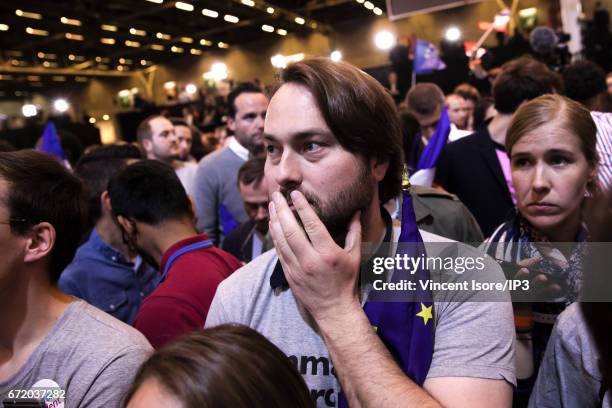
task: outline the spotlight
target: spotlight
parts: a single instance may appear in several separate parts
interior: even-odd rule
[[[69,104],[68,103],[65,99],[61,98],[54,101],[53,106],[54,108],[57,112],[62,113],[66,112],[69,108]]]
[[[196,93],[197,91],[197,89],[196,85],[192,84],[188,84],[185,89],[188,94],[192,95]]]
[[[26,104],[22,106],[22,113],[24,117],[32,117],[36,116],[38,112],[36,106],[32,104]]]
[[[447,41],[453,42],[458,41],[461,37],[461,31],[456,27],[451,27],[446,30],[445,37]]]
[[[375,39],[375,44],[379,49],[383,50],[387,50],[391,48],[395,45],[396,39],[394,35],[388,31],[379,31],[375,36],[374,41]]]
[[[331,60],[337,62],[341,60],[342,58],[342,53],[338,50],[334,50],[330,55]]]

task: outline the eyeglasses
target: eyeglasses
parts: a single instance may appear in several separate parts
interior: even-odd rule
[[[250,203],[246,202],[244,204],[247,209],[252,211],[256,211],[262,208],[265,210],[267,210],[269,205],[269,202]]]
[[[7,221],[0,221],[0,224],[11,225],[9,224],[18,223],[24,223],[28,220],[24,219],[21,219],[11,218]]]

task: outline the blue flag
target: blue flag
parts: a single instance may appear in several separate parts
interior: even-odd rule
[[[45,128],[41,140],[38,150],[53,156],[62,162],[66,160],[66,157],[57,133],[54,123],[50,121]]]
[[[409,279],[416,283],[416,292],[413,296],[415,301],[367,301],[364,306],[364,311],[383,343],[407,376],[420,386],[424,383],[432,360],[434,331],[433,326],[433,306],[430,293],[422,289],[418,282],[429,279],[429,270],[421,268],[412,275],[406,276],[405,271],[395,271],[391,279],[392,282],[399,282],[403,279]],[[412,257],[426,256],[425,247],[417,226],[412,200],[409,192],[405,189],[403,193],[401,230],[396,255]],[[338,408],[348,408],[348,403],[345,396],[341,391],[338,401]]]
[[[416,170],[428,169],[436,167],[438,159],[442,150],[447,143],[451,128],[451,125],[447,110],[444,106],[441,111],[441,115],[436,128],[422,154],[417,165]]]
[[[417,39],[414,56],[414,71],[416,75],[429,74],[438,70],[442,70],[446,68],[446,64],[441,60],[434,45],[424,40]]]

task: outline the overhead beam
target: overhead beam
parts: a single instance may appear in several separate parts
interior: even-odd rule
[[[27,75],[55,75],[78,76],[92,76],[115,77],[131,77],[135,72],[123,72],[111,70],[107,71],[101,70],[76,70],[72,68],[59,68],[23,67],[0,66],[0,73],[22,74]]]

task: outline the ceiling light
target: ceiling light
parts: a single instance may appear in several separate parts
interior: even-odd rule
[[[0,24],[0,31],[7,31],[9,30],[9,26],[6,24]]]
[[[65,112],[69,109],[70,105],[69,104],[65,99],[61,98],[59,99],[58,99],[53,102],[53,106],[56,111],[60,113],[64,113]]]
[[[190,44],[193,43],[193,38],[189,37],[180,37],[180,40],[181,42]]]
[[[140,36],[146,36],[146,31],[137,29],[135,28],[130,28],[129,30],[130,34]]]
[[[64,82],[66,81],[66,77],[64,76],[52,76],[52,80],[56,82]]]
[[[116,41],[112,38],[101,38],[100,41],[101,43],[109,45],[114,45]]]
[[[274,14],[275,10],[273,7],[267,7],[266,11],[268,12],[266,13],[273,14]]]
[[[206,46],[211,46],[212,44],[212,42],[208,40],[204,39],[201,39],[200,42],[201,45]]]
[[[187,86],[186,84],[185,90],[187,93],[192,95],[196,93],[197,92],[197,88],[196,85],[192,84],[188,84]]]
[[[44,36],[48,36],[49,34],[49,32],[45,30],[30,28],[32,27],[27,27],[25,31],[29,34],[32,35]]]
[[[264,24],[264,25],[261,26],[261,29],[266,32],[270,32],[270,33],[274,32],[274,27],[269,25]]]
[[[226,64],[219,62],[212,64],[210,72],[212,75],[213,79],[217,80],[222,80],[227,78],[228,76],[228,70]]]
[[[79,41],[83,41],[84,39],[85,38],[81,35],[80,34],[66,33],[65,36],[67,39]]]
[[[143,66],[145,66],[149,63],[145,60],[143,58],[140,62],[140,64]]]
[[[206,9],[206,8],[202,10],[202,14],[205,16],[213,18],[217,18],[219,14],[218,12],[210,9]]]
[[[96,119],[92,117],[91,116],[88,120],[90,124],[94,124],[96,123]]]
[[[202,50],[197,49],[193,48],[190,51],[191,54],[196,55],[202,55]]]
[[[334,50],[330,55],[330,59],[335,62],[337,62],[341,60],[342,58],[342,53],[338,50]]]
[[[170,40],[171,38],[172,37],[168,34],[166,34],[159,32],[157,33],[156,34],[156,38],[166,40]]]
[[[24,117],[32,117],[36,116],[38,112],[36,106],[32,104],[24,104],[22,107],[22,113]]]
[[[27,75],[27,80],[33,82],[40,81],[41,77],[36,75],[29,75],[28,77]]]
[[[374,14],[379,15],[379,16],[383,14],[382,8],[381,10],[379,7],[375,7],[373,10]]]
[[[164,50],[164,46],[163,45],[155,44],[151,44],[150,47],[153,50],[159,51],[163,51]]]
[[[101,29],[107,31],[115,32],[119,29],[117,27],[113,25],[103,24],[102,26],[101,24]]]
[[[285,68],[287,65],[285,58],[282,54],[278,54],[271,57],[271,63],[275,68],[279,68],[280,69]]]
[[[178,1],[175,3],[175,7],[178,9],[186,11],[192,11],[194,10],[194,6],[191,4],[180,1]]]
[[[106,121],[110,119],[110,116],[108,114],[104,114],[102,117],[102,119]]]
[[[72,54],[69,54],[68,58],[70,61],[74,61],[76,58],[76,56]]]
[[[235,16],[231,15],[225,15],[224,18],[225,21],[232,23],[237,23],[239,22],[239,18]]]
[[[301,17],[295,17],[294,21],[298,24],[302,25],[305,24],[305,19]]]
[[[80,20],[67,18],[65,17],[61,17],[60,21],[64,24],[77,26],[81,26],[82,24]]]
[[[173,81],[168,81],[163,84],[164,89],[168,90],[172,89],[176,87],[176,83]]]
[[[140,43],[136,41],[126,40],[125,43],[126,46],[131,47],[140,47],[141,44]]]
[[[356,0],[358,4],[359,3],[361,4],[364,3],[365,0]]]
[[[371,10],[376,6],[371,2],[369,1],[365,1],[364,6],[366,9]]]
[[[28,18],[33,19],[40,20],[42,19],[42,15],[38,13],[29,12],[18,9],[15,12],[16,15],[20,17]]]
[[[172,46],[171,49],[172,52],[177,53],[183,53],[184,51],[184,49],[180,47],[174,46]]]
[[[218,47],[221,48],[225,48],[223,49],[229,48],[229,45],[226,43],[222,42],[218,42]]]
[[[37,57],[41,59],[45,58],[45,53],[41,52],[38,52],[37,55]]]
[[[98,56],[96,58],[95,56],[95,61],[99,63],[100,62],[102,62],[102,58]]]
[[[277,31],[277,35],[278,34],[282,36],[286,36],[287,35],[287,31],[284,29],[278,29]]]
[[[86,77],[77,76],[76,78],[75,76],[75,81],[78,82],[88,82],[88,78]]]
[[[396,40],[394,35],[388,31],[381,31],[376,34],[374,40],[375,40],[375,44],[378,48],[383,50],[387,50],[391,48],[395,45]]]
[[[119,61],[120,64],[125,64],[126,62],[125,58],[120,58]]]
[[[51,63],[49,61],[45,61],[42,63],[43,67],[47,68],[51,67]]]
[[[252,0],[241,0],[241,3],[250,7],[254,7],[255,6],[255,2]]]
[[[117,70],[119,71],[123,71],[124,69],[125,68],[121,65],[119,65],[118,67],[117,65]]]
[[[163,0],[147,0],[147,1],[158,4],[162,4],[163,2]]]
[[[445,33],[445,37],[448,41],[453,42],[458,41],[461,37],[461,31],[456,27],[451,27],[447,29]]]

